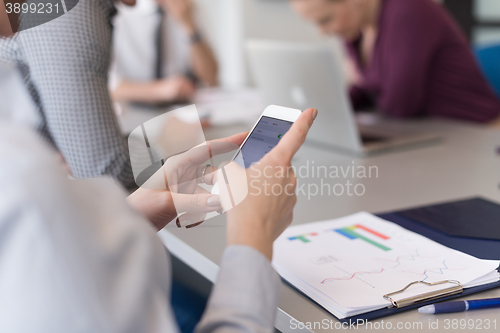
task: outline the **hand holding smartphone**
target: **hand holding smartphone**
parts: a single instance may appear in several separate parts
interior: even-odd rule
[[[282,137],[290,128],[301,114],[301,110],[273,105],[269,105],[264,111],[243,142],[240,148],[235,155],[233,161],[243,168],[248,169],[253,164],[257,162],[276,146]],[[221,182],[217,182],[210,193],[214,194],[220,194],[220,187]],[[224,175],[224,184],[229,192],[231,191],[226,176]]]
[[[236,194],[234,198],[239,199],[243,197],[237,192],[247,184],[248,188],[248,195],[227,211],[227,245],[245,245],[255,248],[272,261],[273,241],[289,226],[293,219],[293,209],[297,201],[296,189],[297,179],[291,164],[292,159],[305,140],[308,132],[317,114],[317,110],[309,109],[302,112],[293,125],[274,148],[249,169],[243,169],[234,162],[224,167],[229,177],[229,184]],[[247,176],[246,183],[242,184],[239,176],[230,179],[234,170]],[[221,193],[225,190],[222,182]],[[250,138],[245,144],[250,144]]]

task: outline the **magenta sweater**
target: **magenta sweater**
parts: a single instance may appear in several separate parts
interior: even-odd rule
[[[359,109],[375,105],[384,114],[395,117],[407,117],[421,115],[431,115],[449,117],[480,122],[485,122],[495,119],[500,113],[500,102],[482,75],[466,39],[458,27],[446,11],[442,7],[431,0],[384,0],[380,15],[378,36],[370,62],[367,66],[363,66],[360,61],[359,46],[362,36],[357,41],[347,44],[349,53],[356,63],[364,79],[363,85],[351,87],[350,93],[354,108]]]

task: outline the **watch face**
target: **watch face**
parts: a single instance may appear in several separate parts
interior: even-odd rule
[[[199,31],[195,31],[190,37],[191,43],[197,43],[202,41],[202,36],[200,32]]]
[[[3,35],[9,35],[38,26],[51,21],[65,14],[74,8],[78,4],[79,0],[0,0],[0,33]]]

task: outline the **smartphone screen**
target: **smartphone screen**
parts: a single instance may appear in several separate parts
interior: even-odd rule
[[[278,144],[281,138],[290,128],[294,122],[263,116],[250,134],[248,138],[235,157],[234,160],[240,167],[248,168],[253,164],[257,162],[267,153]]]

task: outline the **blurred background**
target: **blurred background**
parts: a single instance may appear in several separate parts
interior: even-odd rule
[[[322,36],[315,27],[303,20],[293,12],[286,0],[195,0],[198,8],[197,13],[209,40],[219,61],[220,69],[220,84],[224,87],[238,87],[253,84],[247,69],[244,48],[244,43],[250,39],[266,39],[305,42],[323,42],[332,46],[338,56],[342,56],[343,52],[340,41]],[[500,0],[436,0],[449,10],[470,40],[471,46],[478,47],[494,44],[500,44]]]

